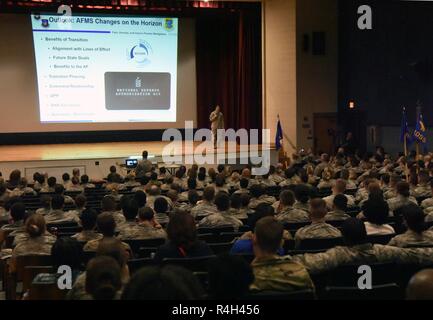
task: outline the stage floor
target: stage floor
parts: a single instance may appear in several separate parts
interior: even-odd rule
[[[0,162],[17,162],[40,161],[74,160],[97,159],[109,159],[133,157],[140,157],[143,150],[148,150],[150,156],[155,156],[160,157],[165,146],[171,142],[157,141],[151,141],[149,142],[120,142],[98,143],[62,144],[34,145],[16,145],[0,146]],[[185,149],[185,145],[182,145],[181,155],[190,154],[188,150]],[[194,148],[201,144],[201,142],[193,142]],[[257,145],[258,149],[261,150],[263,146]],[[237,153],[241,150],[238,144]],[[269,147],[270,151],[275,148]]]

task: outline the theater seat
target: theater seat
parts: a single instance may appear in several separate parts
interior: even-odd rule
[[[143,247],[159,247],[159,246],[164,244],[165,243],[165,239],[161,238],[156,238],[154,239],[150,239],[130,240],[123,240],[123,242],[127,243],[131,248],[134,254],[138,254],[140,248]]]
[[[232,242],[223,242],[221,243],[210,243],[208,244],[212,251],[215,255],[226,254],[228,254],[233,244]]]
[[[127,262],[130,273],[132,275],[140,269],[147,266],[151,266],[155,264],[154,260],[151,258],[140,258],[138,259],[131,259]]]
[[[343,245],[343,239],[344,238],[341,237],[337,238],[315,239],[304,239],[300,241],[299,245],[298,250],[324,250],[335,247],[336,246]]]
[[[357,287],[326,287],[324,299],[329,300],[396,300],[404,298],[401,288],[395,283],[386,284],[374,286],[370,290],[366,289],[362,290]]]
[[[219,234],[225,232],[234,232],[234,227],[232,226],[223,226],[221,227],[216,227],[212,228],[204,227],[198,228],[197,231],[200,234],[208,234],[210,233],[215,234]]]
[[[208,268],[208,263],[210,259],[215,258],[214,254],[211,256],[200,257],[192,258],[167,258],[163,259],[162,264],[163,265],[174,265],[183,267],[193,272],[207,272]]]
[[[380,244],[384,245],[388,244],[391,239],[396,235],[394,234],[390,234],[388,235],[371,235],[367,237],[367,241],[373,244]]]
[[[346,265],[340,266],[335,269],[328,272],[327,275],[327,282],[326,280],[328,286],[333,286],[354,287],[358,285],[358,280],[362,273],[358,273],[358,270],[361,264],[352,264],[350,265]],[[394,263],[364,263],[371,268],[373,285],[380,285],[389,283],[393,283],[397,282],[398,274],[398,266]]]

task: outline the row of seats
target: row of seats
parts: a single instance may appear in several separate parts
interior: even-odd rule
[[[376,263],[371,265],[373,275],[373,288],[369,290],[359,290],[358,285],[359,275],[358,271],[359,265],[350,265],[342,266],[313,278],[315,284],[316,292],[304,291],[290,293],[274,292],[264,292],[252,294],[245,298],[252,300],[265,300],[269,299],[280,300],[330,299],[402,299],[404,295],[404,290],[410,277],[421,269],[418,265],[397,265],[389,263]],[[53,272],[49,256],[28,256],[18,259],[17,281],[22,281],[23,292],[30,288],[30,298],[39,298],[43,296],[50,299],[63,298],[66,292],[57,292],[54,287],[53,296],[47,297],[48,292],[42,292],[41,287],[47,289],[48,283],[32,283],[32,279],[39,273]],[[208,282],[207,273],[209,260],[214,256],[197,258],[167,259],[163,260],[162,265],[175,265],[184,267],[192,271],[206,289]],[[127,262],[132,275],[142,267],[154,264],[153,259],[133,259]],[[253,256],[241,255],[246,261],[251,262]]]

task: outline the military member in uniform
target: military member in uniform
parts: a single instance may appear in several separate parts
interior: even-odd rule
[[[97,214],[95,210],[91,209],[85,209],[82,213],[80,217],[80,225],[82,226],[83,230],[80,232],[72,236],[72,238],[74,238],[78,241],[83,242],[87,242],[93,240],[101,239],[103,235],[95,231],[96,226]]]
[[[314,290],[314,285],[305,267],[301,264],[296,262],[289,256],[280,257],[276,254],[282,244],[283,232],[283,226],[272,217],[266,217],[259,220],[256,225],[253,237],[253,247],[255,258],[251,264],[255,278],[254,282],[251,286],[251,290],[285,291]]]
[[[146,150],[142,152],[142,160],[138,162],[138,163],[135,169],[135,176],[138,178],[140,178],[151,172],[153,166],[151,161],[149,160],[148,159],[148,150],[147,152]]]
[[[366,265],[374,263],[395,263],[408,264],[431,265],[433,262],[433,248],[411,249],[406,249],[368,243],[367,238],[367,234],[363,222],[355,218],[351,218],[344,221],[342,227],[342,232],[346,246],[338,246],[328,250],[323,253],[298,255],[294,256],[294,260],[304,265],[311,275],[319,274],[336,268],[341,265],[358,264]]]
[[[336,180],[335,184],[332,188],[332,195],[328,196],[322,199],[326,201],[328,209],[332,209],[334,197],[339,194],[340,194],[344,195],[347,199],[347,207],[351,207],[355,206],[355,199],[350,195],[345,195],[344,193],[346,190],[346,183],[343,179],[340,179]]]
[[[250,209],[254,209],[261,203],[271,204],[271,205],[275,203],[276,201],[275,197],[265,194],[265,189],[259,184],[255,184],[250,187],[250,192],[252,197],[250,201],[249,207]]]
[[[430,197],[432,196],[432,192],[431,187],[429,183],[430,179],[429,172],[426,170],[421,170],[419,173],[418,178],[419,176],[419,182],[417,186],[415,187],[413,191],[412,196],[416,198],[423,197]]]
[[[433,207],[433,197],[430,196],[430,198],[426,199],[421,202],[421,206],[423,209],[430,209],[428,208]],[[433,180],[432,180],[429,185],[430,187],[430,192],[432,192],[433,190]],[[431,210],[427,210],[429,211]]]
[[[229,210],[230,208],[230,199],[229,195],[223,192],[221,192],[216,195],[215,200],[215,204],[218,211],[215,213],[207,216],[198,222],[198,226],[201,227],[208,227],[208,228],[212,227],[233,226],[235,229],[235,231],[241,226],[243,225],[242,221],[241,221],[230,214]]]
[[[200,217],[205,217],[212,214],[216,213],[217,211],[216,205],[213,203],[215,195],[215,191],[214,187],[210,186],[207,186],[204,190],[203,195],[203,199],[197,203],[195,207],[191,209],[191,213],[195,218]]]
[[[410,203],[413,203],[417,205],[417,203],[416,199],[411,196],[410,195],[410,184],[404,181],[401,181],[397,183],[396,190],[397,193],[396,197],[389,199],[388,202],[389,208],[391,212],[392,212]]]
[[[276,210],[276,219],[280,222],[284,224],[285,223],[306,222],[310,221],[308,212],[303,210],[294,208],[293,206],[295,202],[295,197],[292,191],[288,190],[283,190],[280,194],[279,198],[280,198],[279,204]]]
[[[85,251],[91,251],[96,252],[101,242],[105,239],[111,239],[115,238],[116,223],[112,214],[107,212],[105,213],[101,213],[97,218],[97,229],[101,232],[103,236],[101,239],[97,239],[87,242],[83,249]],[[129,245],[123,242],[122,241],[122,245],[127,252],[132,256],[132,251]]]
[[[408,227],[408,230],[404,233],[396,236],[390,241],[388,245],[399,247],[422,247],[424,246],[433,247],[433,232],[427,230],[424,221],[424,214],[422,210],[417,205],[411,204],[402,208],[402,212],[406,226]]]
[[[130,280],[130,275],[127,263],[129,254],[125,249],[124,244],[119,240],[115,238],[105,238],[99,242],[99,246],[97,247],[96,256],[109,256],[115,259],[119,265],[121,269],[121,281],[124,286]],[[86,272],[82,272],[84,273],[80,274],[73,285],[72,289],[68,292],[67,297],[68,300],[91,300],[92,298],[90,294],[86,290]]]
[[[350,217],[347,213],[346,215],[347,205],[347,196],[346,198],[343,194],[339,194],[334,197],[333,204],[333,210],[327,213],[325,217],[326,222],[327,221],[339,221],[344,220],[350,218]]]
[[[34,214],[27,218],[25,226],[26,232],[28,234],[28,238],[24,240],[19,242],[12,251],[12,256],[10,260],[9,259],[10,272],[15,272],[16,268],[16,257],[20,256],[29,255],[51,255],[51,248],[55,240],[52,242],[47,240],[45,236],[46,228],[44,217],[38,214]]]
[[[318,239],[337,238],[342,236],[340,231],[336,228],[330,225],[325,222],[325,217],[327,213],[326,203],[323,199],[317,198],[311,200],[310,207],[310,214],[311,224],[302,228],[298,229],[295,235],[296,246],[299,246],[301,240],[306,239]]]
[[[108,213],[113,216],[114,219],[116,223],[116,225],[120,225],[125,222],[125,218],[121,211],[117,209],[117,206],[115,198],[111,195],[105,195],[101,202],[101,213]]]
[[[78,215],[73,212],[66,212],[63,210],[65,202],[64,196],[57,194],[51,198],[51,204],[52,210],[47,214],[44,217],[47,224],[54,223],[59,224],[57,223],[77,222],[77,224],[79,220]]]
[[[309,212],[309,204],[310,196],[312,192],[311,187],[305,184],[298,184],[300,185],[296,185],[294,192],[296,201],[293,207],[304,211]]]
[[[215,109],[210,115],[209,120],[211,123],[212,137],[214,145],[214,148],[218,148],[217,147],[219,143],[218,129],[224,129],[224,117],[221,111],[221,109],[219,105],[217,105]]]

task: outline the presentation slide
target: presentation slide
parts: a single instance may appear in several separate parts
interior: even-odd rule
[[[109,122],[176,122],[178,43],[178,18],[150,17],[85,16],[31,15],[38,86],[40,123],[86,123]]]

